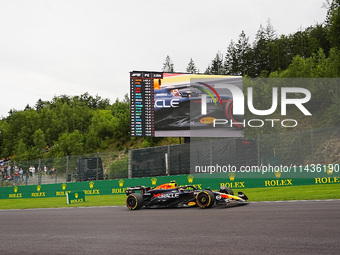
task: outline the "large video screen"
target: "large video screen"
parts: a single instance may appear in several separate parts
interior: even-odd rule
[[[132,71],[130,74],[130,116],[131,136],[175,137],[242,137],[242,127],[237,123],[242,123],[243,119],[242,115],[235,114],[233,110],[233,100],[231,88],[242,91],[242,77],[238,76],[209,75],[199,74],[177,73],[171,73],[140,71]],[[236,91],[232,91],[234,95]]]

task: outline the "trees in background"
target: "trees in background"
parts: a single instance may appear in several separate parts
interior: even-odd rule
[[[311,58],[322,49],[327,59],[330,55],[331,48],[340,48],[340,10],[339,5],[340,0],[333,0],[328,7],[329,8],[325,24],[317,24],[298,31],[292,34],[277,36],[276,32],[269,19],[265,27],[261,25],[256,33],[254,42],[251,44],[248,37],[243,30],[237,41],[231,40],[226,50],[225,56],[223,64],[223,70],[219,67],[217,71],[213,64],[220,66],[219,58],[215,57],[207,68],[205,73],[212,74],[217,74],[239,75],[251,77],[267,77],[273,72],[280,72],[288,68],[297,55],[304,59]],[[220,52],[217,56],[223,55]]]
[[[221,75],[225,74],[225,70],[223,64],[223,57],[221,53],[219,52],[218,52],[215,57],[212,61],[210,65],[207,68],[205,72],[205,74],[220,75]]]
[[[164,64],[163,62],[163,66],[162,70],[163,72],[172,73],[174,72],[174,65],[170,57],[168,56],[170,55],[167,55]]]
[[[326,4],[327,12],[326,21],[325,21],[328,34],[328,38],[332,46],[338,49],[340,49],[340,32],[339,34],[340,28],[340,0],[331,0],[333,1],[328,0],[325,4]]]
[[[289,68],[297,55],[304,59],[314,58],[319,55],[319,50],[322,49],[325,58],[334,58],[336,54],[336,49],[340,50],[340,0],[327,0],[325,6],[327,9],[327,15],[324,23],[311,26],[304,29],[300,28],[296,33],[278,36],[270,20],[268,20],[266,26],[261,25],[256,33],[254,42],[250,43],[249,38],[242,30],[237,41],[231,40],[226,49],[225,58],[222,53],[218,52],[207,67],[204,74],[216,74],[239,75],[251,77],[268,77],[272,73],[281,72]],[[169,56],[167,56],[163,65],[163,71],[168,72],[174,72],[173,64]],[[195,65],[191,59],[186,70],[189,73],[193,73],[197,70]],[[332,71],[332,77],[339,71]]]
[[[118,99],[111,105],[108,99],[103,99],[99,96],[93,97],[86,93],[80,96],[76,96],[72,97],[64,95],[59,97],[55,97],[50,101],[46,101],[38,100],[34,108],[26,109],[23,111],[12,111],[9,117],[0,121],[0,156],[6,158],[11,155],[15,155],[21,160],[25,160],[47,156],[55,157],[80,154],[87,152],[92,152],[106,148],[116,141],[126,141],[130,139],[129,134],[129,99],[127,94],[123,100]]]
[[[192,58],[191,58],[186,69],[186,72],[189,73],[193,74],[198,73],[198,70]]]

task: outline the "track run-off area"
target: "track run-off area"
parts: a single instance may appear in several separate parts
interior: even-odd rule
[[[129,211],[125,206],[109,207],[97,207],[40,209],[0,210],[1,227],[0,232],[0,246],[1,254],[135,254],[171,254],[175,252],[183,254],[340,254],[340,200],[329,200],[309,201],[258,202],[250,203],[245,206],[226,208],[214,207],[210,209],[191,208],[173,209],[143,209],[136,211]]]

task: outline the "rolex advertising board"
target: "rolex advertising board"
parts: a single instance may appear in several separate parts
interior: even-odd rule
[[[326,170],[312,173],[313,168],[304,168],[305,171],[309,171],[309,178],[305,178],[303,174],[299,177],[298,175],[293,176],[290,172],[294,172],[294,168],[287,170],[278,168],[277,170],[262,172],[239,171],[235,172],[191,174],[187,175],[158,176],[143,178],[137,178],[84,182],[66,183],[5,187],[0,188],[0,199],[6,199],[36,198],[53,197],[66,197],[70,192],[72,197],[75,192],[82,193],[87,196],[106,195],[114,195],[125,194],[127,187],[137,186],[142,185],[148,187],[155,187],[161,184],[175,181],[180,185],[192,185],[198,189],[203,189],[208,188],[216,190],[223,186],[229,187],[233,189],[243,189],[247,188],[274,187],[304,185],[333,184],[340,184],[340,176],[339,165],[332,165],[332,167],[328,166],[324,166]]]

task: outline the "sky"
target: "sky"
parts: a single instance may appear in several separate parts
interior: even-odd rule
[[[269,18],[278,35],[292,33],[325,20],[327,10],[321,7],[326,0],[174,0],[128,0],[124,1],[106,0],[0,0],[0,86],[1,90],[0,111],[0,118],[7,117],[10,109],[23,110],[28,103],[32,108],[39,99],[50,101],[55,96],[65,95],[72,96],[88,93],[93,96],[108,98],[113,102],[118,98],[122,99],[129,91],[129,72],[133,70],[161,71],[165,59],[168,54],[173,61],[175,71],[183,73],[192,57],[200,72],[204,72],[218,52],[224,55],[231,40],[236,41],[243,29],[252,43],[260,25],[265,26]]]

